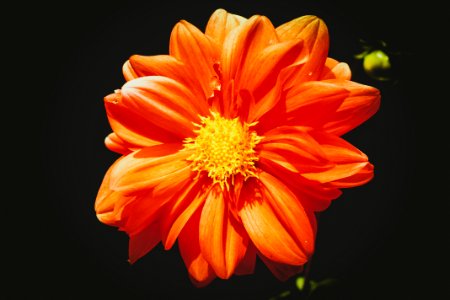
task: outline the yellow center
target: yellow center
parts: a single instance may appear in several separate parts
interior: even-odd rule
[[[228,119],[221,117],[218,113],[212,112],[212,117],[200,117],[202,123],[194,125],[199,128],[193,131],[198,135],[194,138],[189,138],[185,139],[184,147],[194,152],[190,155],[187,160],[192,161],[192,170],[200,172],[204,171],[207,172],[209,177],[213,179],[213,183],[219,183],[222,189],[225,187],[229,190],[229,179],[231,179],[231,184],[234,184],[234,176],[240,174],[246,179],[250,177],[257,177],[255,163],[258,159],[254,149],[255,145],[261,141],[262,137],[258,136],[255,132],[248,129],[257,123],[248,124],[240,122],[238,118],[232,119]]]

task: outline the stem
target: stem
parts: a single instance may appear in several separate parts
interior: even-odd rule
[[[301,291],[302,299],[307,299],[309,295],[310,289],[310,283],[309,285],[310,277],[310,272],[312,263],[313,255],[312,255],[307,263],[305,267],[304,276],[304,286],[302,292]],[[317,228],[316,237],[316,241],[317,239],[318,228],[319,222],[319,217],[320,213],[317,213],[315,214],[316,218]]]
[[[309,285],[310,277],[310,273],[312,262],[312,256],[306,265],[304,273],[304,284],[303,288],[301,292],[302,298],[307,299],[310,291],[310,283]]]

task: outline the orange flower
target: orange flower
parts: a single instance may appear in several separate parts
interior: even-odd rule
[[[341,193],[340,189],[364,184],[373,177],[373,168],[366,155],[340,137],[372,116],[378,110],[380,97],[377,89],[350,81],[351,72],[347,64],[328,58],[328,31],[323,21],[313,16],[300,17],[275,28],[265,16],[256,16],[246,19],[219,9],[212,14],[204,33],[186,21],[179,22],[171,33],[169,55],[143,56],[134,55],[124,65],[123,70],[127,83],[119,90],[105,98],[106,111],[113,131],[106,139],[106,147],[123,155],[107,170],[94,207],[101,222],[118,227],[129,235],[129,259],[132,264],[160,242],[169,250],[178,239],[179,250],[193,282],[199,286],[206,285],[216,277],[228,278],[233,274],[248,274],[253,272],[257,255],[281,281],[299,272],[313,253],[316,229],[314,212],[326,209]]]

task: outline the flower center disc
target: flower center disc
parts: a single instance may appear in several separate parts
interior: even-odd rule
[[[207,172],[209,177],[213,179],[214,183],[219,183],[222,189],[225,187],[229,190],[229,183],[228,179],[231,178],[231,183],[234,184],[234,175],[241,174],[246,179],[249,177],[257,177],[255,163],[258,159],[254,149],[255,145],[261,141],[262,137],[258,136],[255,131],[249,131],[249,128],[255,124],[241,123],[238,118],[232,119],[226,119],[220,116],[218,113],[212,112],[212,117],[200,117],[202,123],[194,125],[199,128],[194,131],[198,137],[185,139],[184,146],[186,149],[193,150],[193,154],[186,159],[193,162],[191,163],[192,170],[200,172],[203,171]]]

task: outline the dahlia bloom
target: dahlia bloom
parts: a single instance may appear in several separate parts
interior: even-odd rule
[[[373,168],[366,155],[340,137],[372,116],[379,107],[380,97],[378,89],[350,81],[351,72],[348,65],[328,57],[328,31],[323,21],[314,16],[303,16],[275,28],[267,17],[257,15],[247,19],[219,9],[209,19],[204,33],[185,20],[176,24],[171,34],[169,55],[142,56],[134,55],[122,66],[126,82],[121,89],[105,97],[106,112],[113,132],[105,139],[106,147],[122,155],[107,171],[98,193],[95,208],[99,221],[119,228],[129,235],[129,260],[132,264],[161,242],[165,249],[171,249],[177,240],[179,250],[194,284],[204,286],[217,277],[225,279],[235,274],[251,274],[254,269],[256,257],[260,258],[278,279],[284,280],[299,272],[313,253],[316,230],[315,212],[325,210],[341,193],[340,189],[364,184],[373,177]]]

